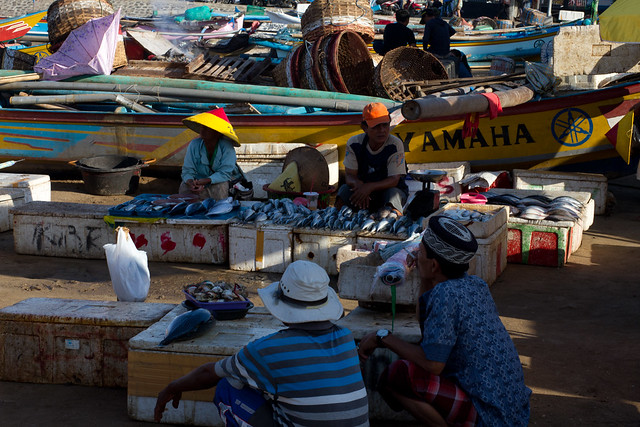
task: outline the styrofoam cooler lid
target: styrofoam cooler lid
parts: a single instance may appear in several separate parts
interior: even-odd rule
[[[23,189],[15,188],[0,188],[0,202],[26,198],[25,197],[25,193]]]
[[[28,322],[37,322],[77,324],[104,326],[148,327],[156,322],[176,306],[172,304],[112,301],[100,301],[47,298],[30,298],[0,310],[0,320],[6,320]]]
[[[26,174],[0,173],[0,187],[30,187],[42,184],[50,181],[50,177],[48,175]]]

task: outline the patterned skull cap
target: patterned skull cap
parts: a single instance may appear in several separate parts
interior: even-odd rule
[[[436,253],[440,257],[445,260],[454,264],[467,264],[474,256],[478,248],[478,244],[475,237],[468,228],[451,218],[444,216],[432,216],[429,221],[428,227],[423,234],[422,238],[422,242]]]

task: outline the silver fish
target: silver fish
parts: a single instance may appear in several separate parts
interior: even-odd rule
[[[211,314],[208,310],[201,308],[183,313],[175,317],[170,323],[166,330],[164,339],[160,342],[159,346],[164,346],[176,340],[189,338],[202,331],[207,324],[213,325],[214,321]]]
[[[360,228],[364,231],[371,231],[376,223],[374,219],[368,218],[362,225]]]
[[[216,200],[212,198],[208,198],[201,202],[207,211],[213,207],[215,205],[216,201]]]
[[[224,202],[218,202],[205,214],[208,216],[219,215],[228,213],[232,211],[234,206],[230,203]]]
[[[206,212],[205,208],[201,202],[195,202],[186,207],[185,212],[186,216],[191,216],[198,215],[198,214]]]
[[[375,228],[375,232],[382,232],[386,231],[391,228],[396,219],[387,217],[383,219],[379,222]]]
[[[257,213],[253,221],[257,224],[265,221],[268,219],[266,214],[264,212],[261,212]]]
[[[171,216],[180,215],[184,213],[186,208],[189,206],[189,203],[183,201],[172,207],[168,214]]]

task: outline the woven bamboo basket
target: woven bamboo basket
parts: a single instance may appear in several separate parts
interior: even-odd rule
[[[47,17],[49,41],[52,52],[56,51],[72,30],[77,28],[92,19],[110,15],[115,12],[111,3],[107,0],[56,0],[48,7]]]
[[[313,69],[315,61],[312,50],[313,44],[308,42],[304,42],[301,51],[299,59],[299,71],[300,87],[304,89],[318,90],[319,88],[313,74]]]
[[[277,86],[283,87],[300,88],[299,69],[299,59],[303,46],[302,44],[290,51],[286,58],[281,61],[272,71],[272,77]]]
[[[327,54],[329,62],[330,70],[334,77],[334,81],[341,92],[363,95],[372,95],[371,85],[374,75],[374,70],[373,61],[369,52],[366,44],[362,38],[358,33],[351,31],[343,31],[333,35],[331,41],[327,47],[328,49]]]
[[[374,85],[378,96],[384,97],[403,102],[414,98],[414,95],[406,89],[406,86],[416,82],[424,82],[430,80],[443,80],[449,77],[442,63],[433,55],[423,50],[417,48],[404,46],[394,49],[386,54],[376,68],[374,74]]]
[[[323,36],[337,32],[348,30],[358,33],[367,42],[372,42],[375,33],[373,17],[373,13],[368,0],[314,0],[306,10],[301,19],[302,34],[304,39],[312,42]]]
[[[332,35],[327,35],[319,38],[316,42],[318,43],[317,60],[317,71],[323,84],[327,91],[336,92],[340,92],[339,87],[338,89],[339,82],[335,82],[335,76],[331,72],[331,68],[329,60],[329,45],[331,44],[333,37]]]

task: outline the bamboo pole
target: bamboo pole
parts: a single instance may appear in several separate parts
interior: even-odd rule
[[[446,97],[427,97],[405,102],[402,107],[402,113],[406,120],[414,120],[472,113],[481,113],[489,110],[489,101],[485,96],[478,94],[465,95]],[[534,91],[526,85],[518,88],[504,91],[493,92],[498,97],[503,108],[519,105],[532,99],[534,95]]]

